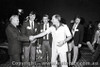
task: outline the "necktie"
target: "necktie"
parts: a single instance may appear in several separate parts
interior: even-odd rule
[[[47,24],[45,24],[45,30],[47,30]]]
[[[34,28],[34,22],[31,22],[32,31]]]

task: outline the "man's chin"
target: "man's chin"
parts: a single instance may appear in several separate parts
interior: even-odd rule
[[[15,26],[19,27],[19,23],[18,25]]]

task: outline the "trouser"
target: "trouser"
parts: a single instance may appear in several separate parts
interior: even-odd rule
[[[20,63],[21,63],[20,60],[20,54],[16,54],[14,55],[10,55],[11,61],[11,63],[12,67],[20,67],[21,66]]]
[[[24,46],[24,62],[30,62],[28,61],[32,62],[32,66],[36,66],[34,65],[35,61],[35,55],[36,51],[35,53],[36,47],[34,46]],[[25,65],[28,66],[30,65]]]
[[[51,61],[51,50],[50,46],[49,41],[43,41],[42,47],[43,55],[42,54],[43,58],[43,62],[49,62],[50,63]],[[47,65],[50,66],[50,64],[44,65],[44,66],[48,66]],[[47,55],[48,53],[48,57]]]
[[[63,52],[59,53],[55,50],[52,50],[52,54],[51,63],[52,67],[57,67],[57,58],[59,54],[60,61],[61,65],[60,63],[61,67],[68,67],[67,60],[66,52]],[[58,62],[58,64],[59,64],[59,63]]]
[[[68,43],[68,64],[71,65],[71,55],[72,57],[71,52],[73,47],[74,41],[72,41]]]
[[[74,44],[73,51],[73,55],[74,53],[72,61],[72,65],[75,64],[78,58],[78,46],[75,46]]]
[[[99,44],[96,49],[94,55],[93,53],[93,57],[92,61],[95,62],[96,62],[100,55],[100,44]]]
[[[49,63],[51,59],[51,50],[50,46],[49,41],[43,41],[42,47],[43,55],[43,59],[44,61],[48,60]],[[48,58],[47,60],[46,53],[48,53]]]

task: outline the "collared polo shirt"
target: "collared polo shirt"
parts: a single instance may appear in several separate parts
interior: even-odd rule
[[[68,36],[72,36],[71,35],[70,31],[67,25],[63,24],[57,29],[56,30],[55,26],[51,26],[50,28],[46,30],[46,33],[49,33],[47,34],[51,33],[52,35],[53,40],[52,43],[52,47],[53,51],[54,49],[58,52],[60,53],[61,52],[67,52],[68,51],[68,47],[67,42],[63,45],[61,47],[57,46],[59,42],[64,41]]]

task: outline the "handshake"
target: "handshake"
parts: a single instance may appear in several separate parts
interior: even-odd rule
[[[35,36],[29,36],[29,41],[30,39],[31,43],[35,43],[37,39],[36,40]]]

